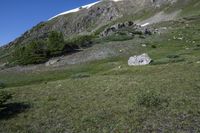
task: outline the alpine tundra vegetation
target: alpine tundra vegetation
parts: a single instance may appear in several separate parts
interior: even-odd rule
[[[103,0],[94,3],[61,13],[44,22],[38,24],[10,43],[0,48],[0,132],[5,133],[92,133],[149,133],[153,132],[158,133],[162,132],[195,133],[200,132],[200,15],[200,0]]]

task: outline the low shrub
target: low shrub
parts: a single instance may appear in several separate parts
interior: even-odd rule
[[[151,63],[151,65],[157,65],[170,63],[170,59],[166,58],[161,58],[163,59],[153,60]]]
[[[176,63],[185,61],[185,59],[180,57],[180,58],[171,59],[170,62],[171,63]]]
[[[11,94],[4,91],[0,91],[0,106],[2,106],[8,99],[12,98],[12,95]]]
[[[173,58],[171,59],[175,58],[179,58],[180,56],[176,54],[171,54],[166,56],[168,57],[166,58]]]
[[[86,73],[79,73],[72,76],[73,79],[85,78],[90,77],[90,75]]]
[[[143,35],[139,35],[139,38],[143,39],[147,38]]]
[[[132,36],[124,35],[117,35],[115,34],[104,38],[105,41],[124,41],[133,39],[133,37]]]
[[[153,60],[151,63],[151,65],[158,65],[162,64],[175,63],[181,62],[185,61],[185,59],[180,57],[178,58],[179,57],[175,58],[164,58],[156,60]]]
[[[151,48],[157,48],[157,46],[155,45],[151,45]]]
[[[127,36],[129,34],[127,32],[123,31],[119,31],[115,34],[122,35],[123,37],[123,35]]]
[[[170,103],[169,102],[167,98],[165,98],[158,93],[154,91],[143,91],[139,93],[136,98],[136,102],[139,106],[143,106],[148,108],[151,107],[161,107],[166,106]]]
[[[200,50],[200,47],[194,47],[193,50]]]
[[[131,33],[135,35],[143,35],[142,31],[132,31]]]
[[[93,42],[92,43],[94,36],[92,35],[79,35],[81,36],[77,36],[67,41],[66,44],[72,46],[76,46],[84,48],[86,47],[90,47],[91,46]]]

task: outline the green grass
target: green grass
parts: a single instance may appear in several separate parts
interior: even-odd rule
[[[108,64],[107,63],[117,59],[111,59],[113,58],[109,59],[108,59],[100,61],[95,61],[91,63],[88,63],[76,66],[73,65],[68,67],[64,69],[52,71],[37,72],[23,73],[25,72],[17,73],[19,72],[14,72],[11,74],[6,72],[2,72],[0,75],[0,78],[3,83],[8,87],[22,86],[27,85],[39,83],[44,82],[59,80],[67,78],[74,76],[74,74],[81,74],[85,72],[88,72],[88,74],[95,74],[106,69],[106,70],[113,67],[112,63]]]
[[[0,89],[6,88],[4,87],[6,86],[4,82],[0,81]]]
[[[134,132],[138,131],[143,132],[162,130],[167,132],[180,131],[191,131],[198,132],[200,121],[200,105],[198,101],[200,100],[200,90],[198,86],[200,82],[199,71],[199,65],[195,64],[181,65],[183,64],[174,64],[170,65],[166,65],[131,68],[122,68],[122,70],[114,70],[110,73],[106,75],[97,75],[84,78],[68,78],[68,79],[28,86],[11,88],[7,88],[8,91],[14,94],[13,98],[9,103],[25,103],[30,105],[30,108],[18,114],[12,118],[5,119],[1,119],[0,124],[1,125],[0,132],[14,132],[18,130],[21,132],[63,132],[67,131],[78,132]],[[141,106],[138,103],[138,95],[141,100],[144,93],[152,90],[160,94],[159,98],[165,96],[168,100],[168,105],[161,108]],[[121,71],[121,73],[114,73],[117,71]]]
[[[199,11],[200,6],[200,2],[197,0],[191,0],[190,4],[187,5],[183,10],[181,14],[183,16],[191,16],[200,15],[200,9]]]
[[[198,49],[200,31],[199,30],[200,26],[197,18],[195,19],[184,20],[190,25],[186,28],[184,23],[176,22],[171,22],[159,24],[167,27],[174,23],[173,27],[165,34],[159,35],[153,35],[143,40],[147,46],[143,47],[133,39],[128,41],[113,42],[102,44],[103,46],[111,44],[119,45],[119,43],[123,43],[125,47],[129,47],[125,54],[119,56],[77,65],[72,65],[60,70],[27,73],[23,72],[0,72],[0,79],[6,86],[5,91],[13,94],[13,98],[8,101],[0,111],[0,132],[13,133],[13,132],[28,133],[42,132],[59,133],[65,132],[98,133],[107,133],[111,132],[122,133],[126,132],[130,133],[135,132],[200,132],[200,62],[200,49]],[[142,53],[147,52],[157,64],[152,64],[145,66],[129,67],[126,62],[130,56],[136,53]],[[174,39],[174,36],[183,38],[182,40]],[[152,49],[152,45],[157,46]]]

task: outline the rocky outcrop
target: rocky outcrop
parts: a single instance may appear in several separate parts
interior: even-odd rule
[[[119,23],[111,26],[111,27],[106,28],[100,35],[104,37],[108,36],[117,31],[118,30],[125,28],[126,28],[130,27],[134,25],[134,22],[130,21],[123,23]]]
[[[143,34],[147,35],[151,35],[151,34],[156,32],[155,30],[147,27],[143,27],[134,23],[133,21],[127,21],[123,23],[120,23],[113,25],[112,26],[105,29],[100,35],[102,37],[106,37],[111,35],[120,31],[120,32],[124,30],[128,33],[125,33],[129,35],[139,34],[139,35]]]
[[[144,53],[144,54],[136,56],[130,57],[128,61],[128,65],[131,66],[135,66],[144,65],[151,64],[149,63],[153,60],[147,55],[149,54]]]

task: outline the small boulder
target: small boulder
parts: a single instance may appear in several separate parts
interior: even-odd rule
[[[2,70],[6,68],[9,64],[8,62],[6,63],[0,64],[0,70]]]
[[[2,68],[5,67],[7,67],[5,66],[9,64],[7,63],[2,63],[4,64],[0,64],[0,68],[1,66]]]
[[[153,60],[147,55],[149,54],[144,53],[144,54],[136,56],[130,57],[128,61],[128,65],[131,66],[135,66],[144,65],[151,64],[149,63]]]
[[[142,47],[146,47],[147,45],[146,44],[142,44]]]
[[[45,66],[51,66],[56,64],[61,60],[58,58],[56,59],[52,59],[45,63]]]

